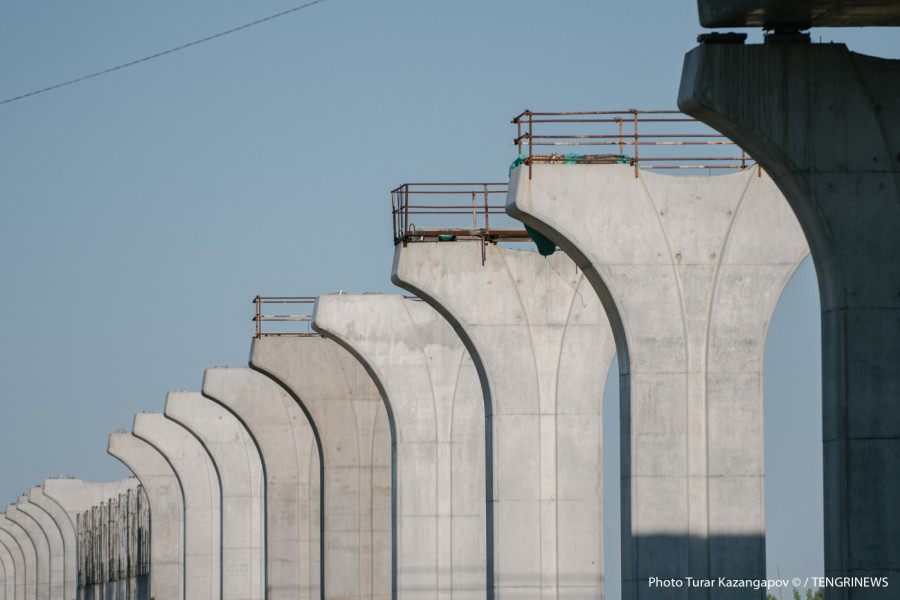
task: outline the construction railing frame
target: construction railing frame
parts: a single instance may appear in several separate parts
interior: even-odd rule
[[[520,161],[528,167],[531,180],[531,166],[536,163],[594,164],[631,164],[637,177],[639,169],[743,169],[757,163],[728,138],[702,123],[676,110],[643,110],[629,109],[624,111],[536,112],[525,110],[511,121],[517,128],[517,136],[510,144],[517,146]],[[641,151],[641,146],[655,149],[690,146],[734,146],[740,151],[740,155],[704,156],[676,155]],[[535,124],[583,124],[589,129],[590,124],[602,126],[602,133],[552,134],[534,134]],[[619,152],[604,154],[535,154],[535,146],[565,147],[612,147]],[[682,124],[689,124],[689,132],[670,131]],[[607,132],[606,127],[612,127],[612,132]]]
[[[255,324],[255,332],[252,337],[257,338],[275,335],[300,336],[319,336],[320,334],[311,330],[312,314],[263,314],[263,305],[278,304],[297,304],[310,305],[315,303],[316,297],[263,297],[258,295],[252,301],[255,305],[255,314],[252,320]],[[284,323],[288,322],[307,323],[307,331],[264,331],[264,323],[273,323],[275,322]]]

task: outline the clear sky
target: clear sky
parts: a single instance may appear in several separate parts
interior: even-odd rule
[[[0,506],[53,474],[100,481],[128,476],[128,470],[105,452],[109,432],[130,426],[135,412],[162,410],[166,392],[177,389],[199,390],[204,369],[216,365],[243,366],[248,358],[254,295],[316,295],[337,290],[399,292],[389,282],[392,251],[388,190],[405,181],[503,181],[515,154],[511,118],[524,109],[552,111],[674,108],[683,57],[701,32],[691,0],[537,2],[533,1],[329,0],[287,16],[107,75],[0,106],[0,412]],[[300,5],[293,1],[146,2],[45,0],[0,3],[0,101],[160,52]],[[767,484],[770,575],[822,575],[818,304],[814,272],[808,261],[792,282],[774,317],[767,355]],[[812,30],[813,41],[843,41],[858,52],[900,58],[897,30]],[[610,480],[607,490],[608,578],[612,598],[618,591],[618,502]]]

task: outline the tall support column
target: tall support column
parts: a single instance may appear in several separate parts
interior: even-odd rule
[[[184,501],[185,521],[185,595],[190,600],[218,600],[221,596],[221,501],[219,479],[214,466],[206,451],[196,438],[183,427],[159,413],[139,413],[134,418],[133,435],[148,443],[163,455],[172,467],[181,486]]]
[[[768,177],[754,169],[723,176],[672,176],[638,171],[627,165],[537,165],[512,171],[506,211],[555,241],[583,269],[609,313],[618,346],[621,402],[622,544],[623,598],[710,598],[710,590],[694,588],[669,589],[649,588],[649,578],[728,578],[759,579],[765,577],[763,410],[762,371],[767,328],[780,294],[807,252],[805,240],[784,199]],[[765,590],[717,590],[713,598],[763,598]]]
[[[49,600],[49,588],[50,556],[49,545],[45,534],[31,517],[19,510],[16,504],[10,504],[7,508],[5,514],[7,519],[21,528],[27,536],[34,549],[35,555],[36,576],[35,587],[37,600]]]
[[[264,487],[262,466],[258,451],[252,439],[236,417],[223,407],[198,393],[174,392],[167,396],[165,415],[188,430],[200,441],[215,465],[221,484],[222,572],[222,599],[227,600],[262,600],[265,596],[263,576],[264,568]]]
[[[64,542],[59,528],[50,516],[38,506],[31,503],[31,493],[19,497],[16,505],[19,511],[25,514],[33,520],[43,533],[48,547],[48,555],[49,577],[48,584],[49,596],[50,600],[63,599],[64,595]],[[32,489],[40,493],[40,487]]]
[[[305,410],[318,435],[322,454],[324,598],[331,599],[385,600],[391,597],[391,482],[390,478],[391,434],[386,411],[376,388],[366,372],[351,355],[335,343],[318,336],[275,336],[255,339],[251,350],[250,365],[280,383]]]
[[[686,55],[679,97],[679,108],[724,133],[748,151],[770,173],[792,207],[810,243],[818,277],[822,312],[825,569],[827,576],[889,576],[891,583],[900,579],[900,479],[900,263],[900,62],[855,54],[840,44],[775,43],[749,46],[700,45]],[[828,590],[836,598],[882,598],[878,589],[855,587]]]
[[[13,579],[14,585],[13,596],[9,595],[9,574],[7,581],[7,597],[17,600],[26,600],[26,568],[25,555],[17,539],[2,527],[0,527],[0,543],[6,550],[9,554],[12,562],[14,574]]]
[[[25,600],[37,600],[37,559],[34,545],[24,530],[16,523],[8,519],[5,513],[0,513],[0,531],[11,538],[22,554],[23,564],[21,572],[22,576],[22,588]]]
[[[112,433],[109,440],[108,453],[123,462],[138,478],[149,500],[151,516],[150,523],[150,598],[162,599],[185,600],[184,587],[184,505],[180,485],[172,468],[163,456],[150,444],[128,433]]]
[[[602,439],[602,402],[606,377],[615,349],[605,313],[579,268],[563,254],[545,258],[534,252],[511,250],[492,243],[483,248],[480,240],[448,243],[419,242],[396,246],[392,282],[418,295],[444,315],[468,348],[479,374],[485,400],[488,495],[488,596],[501,600],[541,598],[603,598]]]
[[[213,368],[204,372],[203,394],[221,405],[238,418],[257,446],[265,476],[265,573],[268,600],[312,600],[320,598],[320,478],[319,453],[314,433],[303,410],[284,390],[269,378],[250,369]]]
[[[447,321],[426,303],[393,295],[330,295],[317,298],[313,327],[346,348],[360,360],[380,390],[394,422],[394,519],[395,587],[397,599],[484,599],[486,588],[486,540],[484,404],[479,379],[467,350]]]
[[[63,551],[62,561],[63,575],[63,589],[61,596],[53,596],[69,600],[76,600],[77,588],[77,570],[76,541],[74,525],[69,517],[61,506],[51,499],[44,495],[43,486],[32,488],[29,493],[29,502],[39,507],[49,515],[58,529],[62,539]]]

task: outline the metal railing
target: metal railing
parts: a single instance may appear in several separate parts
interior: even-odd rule
[[[517,126],[517,135],[512,144],[518,147],[519,162],[528,166],[530,180],[532,165],[538,163],[574,164],[631,164],[637,177],[638,169],[743,169],[756,163],[728,138],[704,124],[677,111],[641,111],[630,109],[626,111],[608,111],[541,113],[526,110],[511,121]],[[540,153],[547,147],[565,149],[566,153]]]
[[[406,183],[391,191],[394,238],[394,244],[411,241],[469,239],[480,238],[485,241],[505,240],[512,241],[529,239],[521,224],[506,215],[505,206],[508,183]]]
[[[266,297],[256,296],[252,301],[255,305],[255,315],[252,320],[255,324],[255,338],[272,335],[311,336],[321,335],[311,330],[312,314],[263,314],[264,305],[307,305],[311,307],[316,301],[316,297]],[[263,324],[276,323],[305,323],[305,331],[297,331],[301,326],[286,326],[285,330],[275,331],[265,331],[268,327]]]

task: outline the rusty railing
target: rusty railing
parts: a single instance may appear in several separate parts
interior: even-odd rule
[[[637,177],[639,169],[743,169],[756,163],[728,138],[704,124],[677,111],[641,111],[630,109],[626,111],[613,111],[542,113],[526,110],[511,121],[517,126],[517,135],[512,144],[517,146],[519,155],[518,163],[528,165],[530,180],[532,165],[538,163],[576,164],[631,164]],[[565,149],[565,153],[543,153],[546,148]]]
[[[392,190],[392,210],[395,245],[403,242],[433,240],[444,241],[481,238],[484,242],[502,239],[509,241],[524,241],[529,239],[521,224],[507,216],[504,208],[507,194],[507,183],[406,183]]]
[[[318,336],[319,334],[311,330],[312,314],[263,314],[264,305],[308,305],[311,309],[317,297],[266,297],[256,296],[252,301],[255,305],[255,315],[252,320],[255,324],[255,338],[272,335],[311,336]],[[274,331],[265,331],[268,327],[263,324],[276,323],[305,323],[306,331],[297,331],[298,326],[286,326],[286,330]]]

